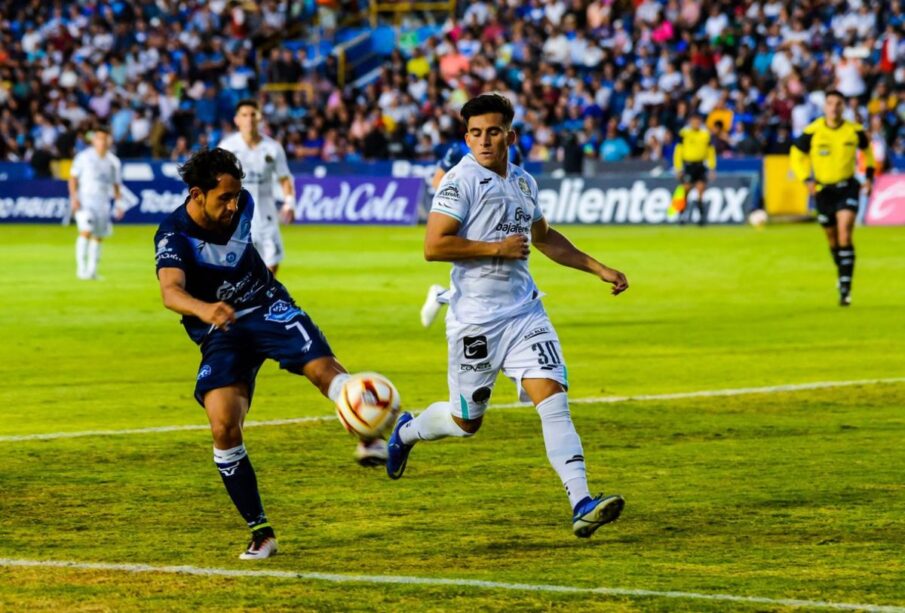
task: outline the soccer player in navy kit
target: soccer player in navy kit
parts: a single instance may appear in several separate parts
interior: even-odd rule
[[[249,193],[242,188],[243,171],[235,155],[221,148],[197,152],[179,171],[190,191],[185,203],[166,218],[155,235],[157,273],[164,306],[182,315],[182,323],[191,339],[200,346],[202,357],[196,381],[195,396],[208,415],[214,442],[214,459],[230,497],[252,532],[251,542],[240,559],[263,559],[276,553],[277,541],[262,506],[254,471],[244,446],[242,427],[253,396],[256,375],[265,358],[275,359],[283,369],[306,376],[323,394],[335,402],[349,374],[336,359],[323,334],[274,277],[252,244],[251,227],[255,204]],[[384,441],[361,442],[373,461],[386,462]]]

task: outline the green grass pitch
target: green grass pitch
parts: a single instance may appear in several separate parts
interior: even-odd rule
[[[152,227],[119,227],[104,247],[99,283],[74,279],[74,228],[0,225],[0,375],[0,553],[0,611],[229,610],[499,610],[746,611],[785,610],[785,605],[647,595],[509,590],[460,585],[349,583],[273,577],[233,577],[10,566],[8,560],[47,560],[413,577],[742,596],[905,607],[905,382],[765,394],[578,404],[572,410],[585,447],[593,490],[620,491],[628,501],[622,519],[583,542],[571,536],[569,504],[544,454],[539,422],[532,408],[491,410],[477,438],[419,445],[402,480],[391,483],[381,471],[360,469],[352,461],[353,440],[332,420],[248,429],[246,440],[282,552],[261,564],[237,560],[247,535],[212,465],[209,434],[203,430],[13,442],[9,436],[207,423],[191,396],[199,355],[172,314],[160,305],[153,263]],[[648,394],[905,377],[905,232],[897,228],[859,228],[855,236],[858,256],[851,309],[836,307],[835,272],[821,231],[815,226],[778,226],[759,231],[748,228],[565,227],[562,231],[580,246],[627,274],[632,288],[615,299],[591,276],[557,267],[534,252],[531,266],[561,338],[575,398]],[[349,370],[380,370],[397,384],[408,409],[446,398],[443,322],[425,331],[417,319],[426,286],[447,279],[448,267],[422,261],[422,228],[291,227],[283,231],[288,255],[279,277],[322,329]],[[333,408],[304,379],[286,374],[270,363],[261,370],[251,420],[333,415]],[[492,402],[515,401],[511,384],[501,378]]]

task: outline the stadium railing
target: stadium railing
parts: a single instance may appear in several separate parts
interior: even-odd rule
[[[370,19],[372,27],[377,27],[379,15],[383,13],[393,15],[393,21],[397,26],[403,14],[415,11],[428,12],[443,12],[448,13],[451,18],[455,16],[456,6],[456,0],[444,0],[430,1],[423,0],[421,1],[410,1],[388,2],[373,1],[369,3],[369,9]]]

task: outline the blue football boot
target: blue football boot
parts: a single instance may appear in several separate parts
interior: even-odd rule
[[[623,497],[617,494],[607,495],[600,494],[596,497],[586,497],[576,505],[573,514],[573,531],[576,536],[582,538],[589,538],[600,526],[614,521],[620,516],[625,504]]]
[[[414,445],[407,445],[402,442],[399,434],[402,426],[414,419],[412,413],[406,411],[402,413],[398,419],[391,435],[387,443],[387,453],[386,468],[388,476],[394,480],[399,479],[403,474],[405,470],[409,454]]]

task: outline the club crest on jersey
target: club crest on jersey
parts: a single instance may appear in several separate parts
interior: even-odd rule
[[[530,197],[531,193],[529,185],[527,181],[524,177],[519,177],[517,182],[519,188],[525,195]]]
[[[212,368],[206,364],[201,367],[197,376],[197,380],[200,380],[208,376],[212,373]]]
[[[302,310],[285,300],[278,300],[271,305],[263,318],[267,321],[282,323],[288,322],[297,316],[302,314]]]

